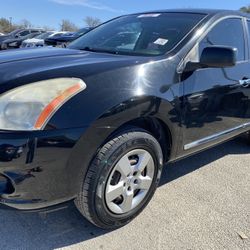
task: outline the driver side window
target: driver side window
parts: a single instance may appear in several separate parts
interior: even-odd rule
[[[21,36],[25,36],[29,34],[29,31],[25,30],[27,31],[20,32],[19,35]]]
[[[221,21],[206,35],[206,37],[200,42],[199,47],[199,54],[200,56],[204,48],[215,45],[220,46],[220,45],[225,46],[229,46],[235,48],[237,48],[238,51],[237,56],[237,61],[244,61],[245,59],[245,51],[244,32],[242,22],[243,21],[239,18],[232,18]]]

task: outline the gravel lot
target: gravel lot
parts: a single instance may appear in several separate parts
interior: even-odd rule
[[[26,213],[9,210],[0,210],[0,249],[82,249],[87,250],[104,249],[111,250],[126,249],[130,250],[161,249],[167,250],[172,249],[250,249],[250,146],[246,146],[244,140],[240,138],[168,166],[163,173],[161,184],[153,199],[147,208],[135,221],[123,228],[112,232],[103,231],[94,227],[81,217],[73,205],[67,205],[62,209],[48,213]]]

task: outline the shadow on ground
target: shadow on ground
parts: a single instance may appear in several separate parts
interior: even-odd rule
[[[28,213],[10,210],[6,210],[0,209],[0,221],[1,225],[0,230],[0,249],[52,249],[69,246],[75,244],[100,236],[109,232],[97,229],[84,219],[81,216],[72,203],[66,205],[58,210],[47,213],[42,212],[38,213]],[[249,149],[242,138],[240,138],[216,147],[207,151],[170,165],[164,169],[160,185],[164,185],[182,176],[192,172],[228,154],[244,154],[249,153]],[[97,249],[101,246],[96,246]]]
[[[247,145],[246,138],[243,136],[233,140],[197,154],[174,163],[167,165],[163,171],[160,186],[179,178],[194,171],[227,155],[235,155],[246,154],[250,152],[250,145]]]

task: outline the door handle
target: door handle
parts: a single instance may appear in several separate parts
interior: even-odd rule
[[[250,86],[250,79],[242,79],[244,80],[239,80],[239,85],[243,86],[242,87],[246,88]]]

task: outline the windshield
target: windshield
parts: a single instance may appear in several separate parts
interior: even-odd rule
[[[69,48],[92,51],[132,55],[161,55],[166,53],[172,49],[203,19],[205,15],[201,14],[181,13],[154,13],[152,14],[144,14],[124,16],[110,21],[102,25],[87,33],[69,45]]]
[[[37,39],[45,39],[54,33],[52,32],[45,32],[47,33],[43,33],[35,37]]]
[[[22,30],[15,30],[7,34],[9,36],[13,36],[20,32]]]
[[[41,33],[31,33],[29,34],[21,37],[18,39],[24,40],[35,37],[36,36],[40,34]]]

